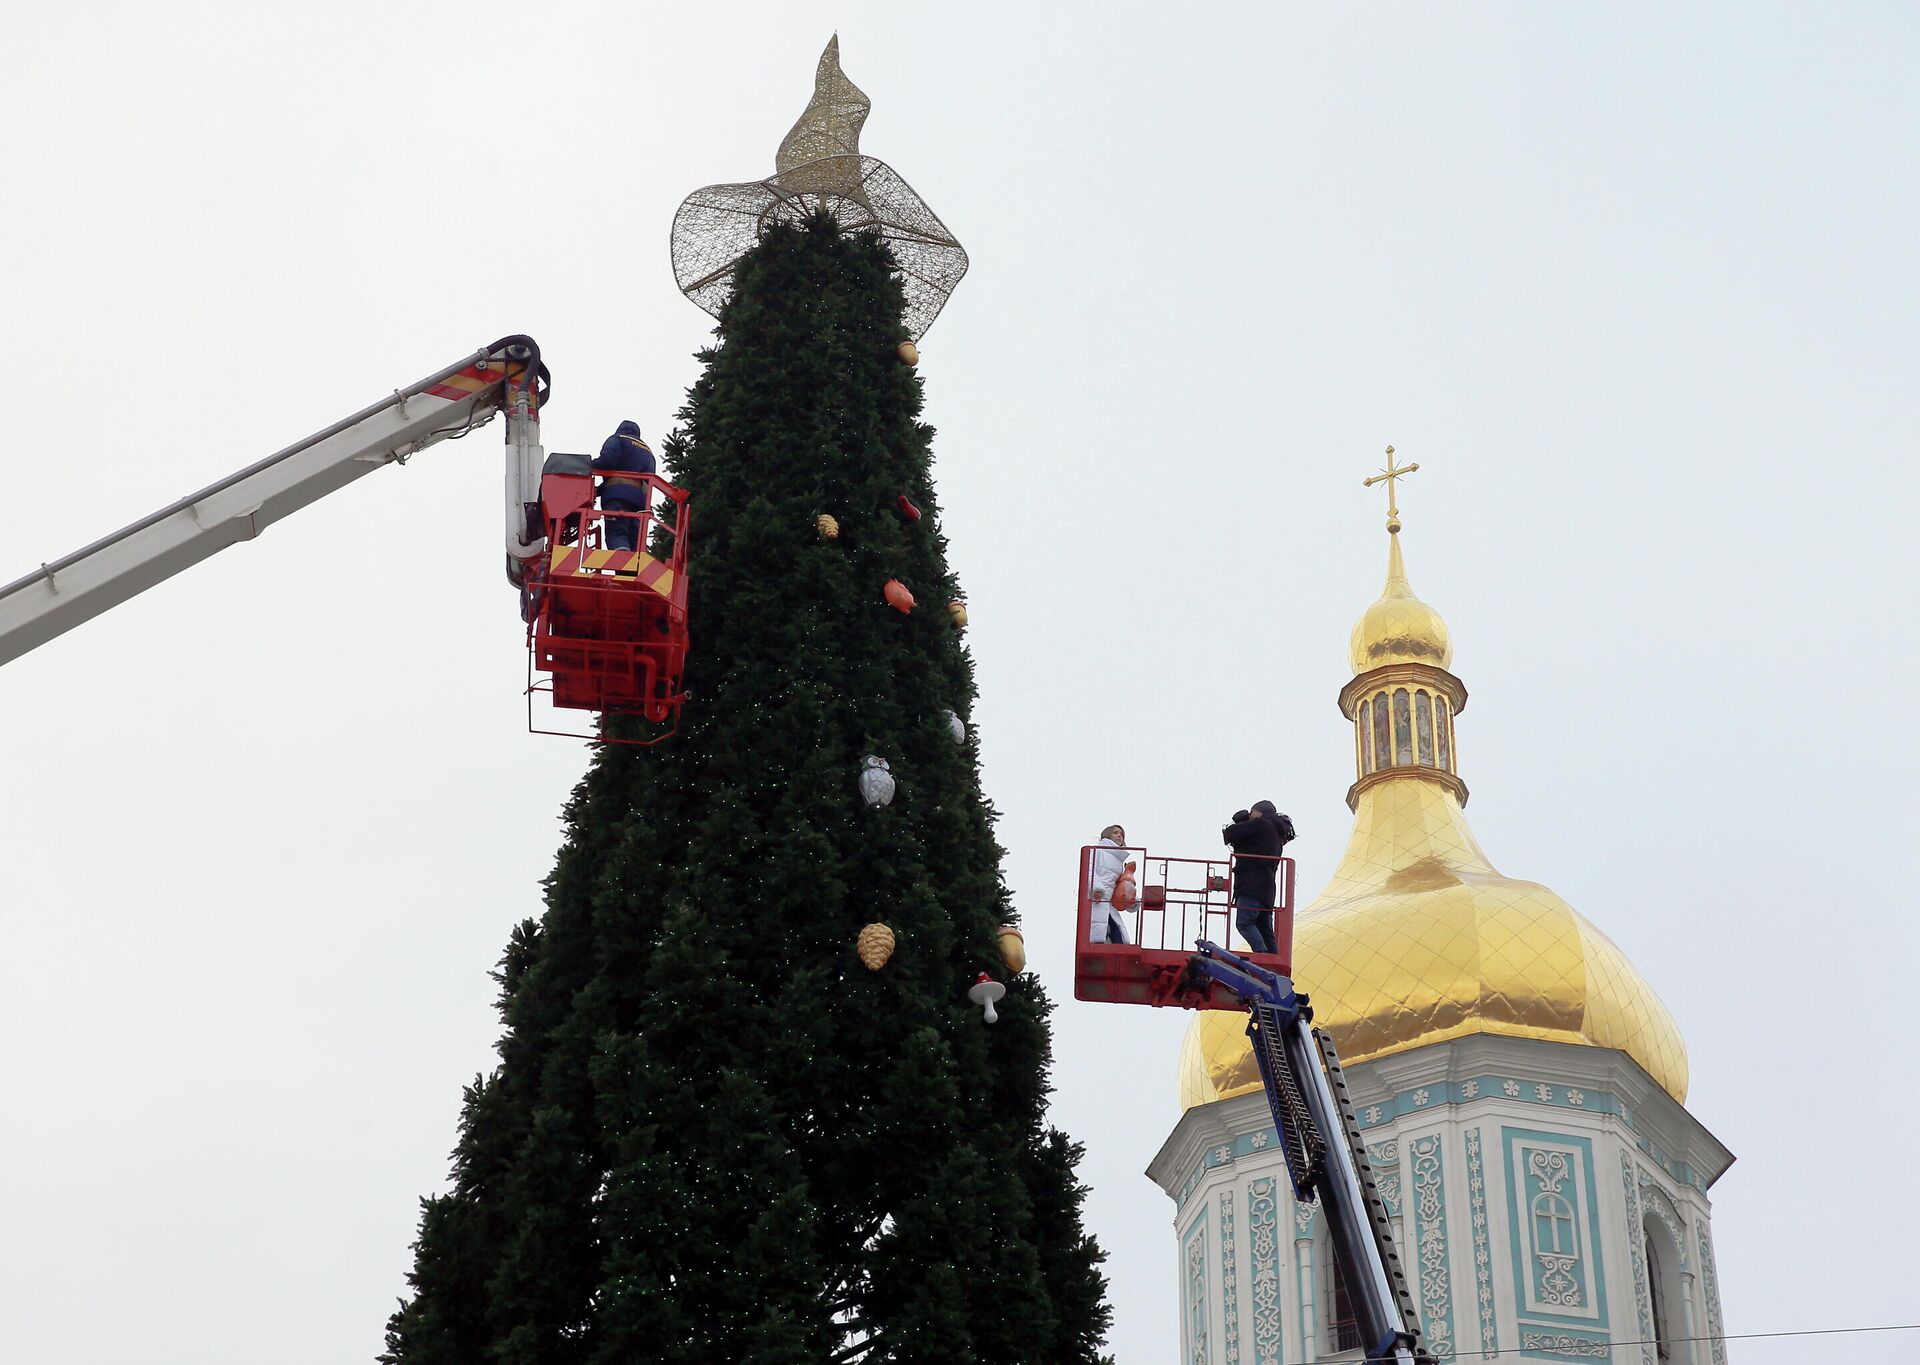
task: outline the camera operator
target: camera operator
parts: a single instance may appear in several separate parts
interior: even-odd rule
[[[1253,953],[1276,954],[1273,924],[1279,858],[1294,832],[1290,819],[1279,812],[1270,800],[1257,801],[1249,810],[1236,812],[1232,822],[1223,828],[1223,839],[1236,853],[1232,898],[1236,911],[1235,925]]]

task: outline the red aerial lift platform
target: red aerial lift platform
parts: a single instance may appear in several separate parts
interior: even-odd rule
[[[555,708],[594,711],[602,716],[636,716],[656,724],[674,723],[684,702],[683,675],[689,640],[687,602],[688,492],[655,475],[623,474],[622,479],[645,492],[645,505],[637,511],[595,507],[594,481],[585,456],[553,455],[540,483],[547,552],[543,564],[527,577],[530,729],[532,696],[545,692]],[[609,530],[623,522],[634,526],[633,549],[609,547]],[[622,739],[627,743],[654,743],[665,734],[644,740]]]
[[[1245,1010],[1242,998],[1221,985],[1200,983],[1187,972],[1197,940],[1233,943],[1234,915],[1230,889],[1237,863],[1256,861],[1278,862],[1273,931],[1277,954],[1245,953],[1245,958],[1278,975],[1290,977],[1295,877],[1294,860],[1235,855],[1220,860],[1150,856],[1144,848],[1093,845],[1081,849],[1075,960],[1075,998],[1088,1001]],[[1116,853],[1136,866],[1138,903],[1119,912],[1130,941],[1122,945],[1091,941],[1096,903],[1104,914],[1107,903],[1091,900],[1094,852]]]

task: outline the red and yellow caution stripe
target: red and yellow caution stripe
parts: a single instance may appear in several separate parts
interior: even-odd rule
[[[577,545],[557,548],[552,555],[550,573],[554,575],[610,573],[633,577],[639,586],[646,587],[666,597],[672,596],[675,579],[674,570],[644,551],[631,550],[588,549]]]
[[[467,398],[485,389],[499,385],[509,374],[518,375],[525,367],[511,363],[504,372],[499,361],[495,361],[483,366],[476,363],[425,390],[428,395],[452,401]]]

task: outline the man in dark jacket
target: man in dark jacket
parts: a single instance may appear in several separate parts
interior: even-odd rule
[[[1236,926],[1254,953],[1277,953],[1273,924],[1279,859],[1292,832],[1291,820],[1279,813],[1270,801],[1261,800],[1248,811],[1236,812],[1236,819],[1223,829],[1223,841],[1233,848],[1236,858],[1233,887],[1233,902],[1236,908]]]
[[[656,473],[656,460],[635,422],[625,419],[603,444],[599,455],[592,463],[593,470],[605,474],[600,489],[600,502],[603,510],[627,512],[643,511],[649,506],[649,488],[637,475]],[[639,520],[627,517],[614,517],[603,521],[606,548],[618,550],[638,549]]]

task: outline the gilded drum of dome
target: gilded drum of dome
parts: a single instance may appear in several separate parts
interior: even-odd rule
[[[1684,1044],[1670,1013],[1614,943],[1546,886],[1500,876],[1477,846],[1451,791],[1411,775],[1361,792],[1352,840],[1330,885],[1296,922],[1294,960],[1297,983],[1313,1001],[1317,1023],[1333,1032],[1344,1061],[1358,1062],[1461,1036],[1486,1033],[1621,1049],[1677,1100],[1685,1100],[1688,1075]],[[1203,1011],[1189,1031],[1180,1069],[1182,1107],[1261,1088],[1245,1035],[1243,1015]]]

